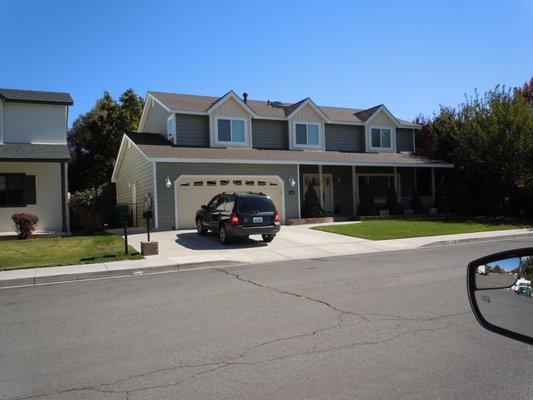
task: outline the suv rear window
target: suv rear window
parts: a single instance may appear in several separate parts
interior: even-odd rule
[[[237,207],[240,212],[248,213],[247,212],[275,212],[275,207],[273,203],[270,199],[265,196],[251,196],[249,197],[239,197]]]

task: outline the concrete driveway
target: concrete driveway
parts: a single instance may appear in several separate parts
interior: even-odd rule
[[[151,241],[159,241],[159,255],[148,257],[166,262],[181,263],[191,263],[217,261],[254,262],[265,262],[355,254],[367,253],[384,250],[383,245],[373,241],[334,234],[314,230],[309,226],[283,226],[281,230],[272,243],[263,243],[260,236],[252,236],[247,240],[236,240],[226,246],[219,242],[216,234],[210,233],[205,236],[198,235],[195,230],[160,231],[151,233]],[[146,239],[146,232],[135,229],[134,233],[129,235],[129,243],[140,252],[140,242]],[[389,246],[391,250],[397,247]]]
[[[198,235],[195,230],[156,231],[151,233],[151,240],[159,242],[159,255],[146,257],[149,264],[154,265],[165,265],[202,263],[218,261],[248,263],[269,262],[371,253],[376,252],[411,249],[436,243],[453,243],[449,241],[476,240],[482,239],[489,240],[499,237],[522,235],[531,235],[531,230],[524,229],[484,232],[375,241],[324,232],[311,229],[314,225],[305,225],[301,226],[283,226],[272,243],[263,243],[260,236],[252,236],[247,240],[236,240],[230,244],[224,245],[219,242],[216,234],[209,233],[206,237]],[[146,240],[146,229],[132,228],[128,237],[129,243],[140,252],[140,242]],[[121,235],[122,230],[112,230],[111,233]],[[335,224],[354,223],[353,222],[339,222]],[[123,262],[130,265],[133,261]]]

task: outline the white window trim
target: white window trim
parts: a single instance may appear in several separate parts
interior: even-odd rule
[[[248,128],[248,119],[243,117],[227,116],[216,116],[214,119],[214,141],[215,145],[220,146],[235,146],[248,147],[250,142],[250,134]],[[244,125],[244,142],[232,141],[220,141],[218,138],[218,122],[220,119],[225,120],[236,120],[243,121]],[[231,122],[230,124],[230,130],[231,128]]]
[[[314,121],[293,121],[292,138],[294,148],[309,149],[322,149],[322,125],[324,124]],[[309,125],[316,125],[318,128],[318,145],[308,145],[298,144],[296,138],[296,124]],[[307,138],[307,127],[306,129],[306,140]]]
[[[173,114],[168,117],[167,118],[166,123],[167,123],[166,127],[167,131],[167,139],[172,141],[175,145],[177,142],[177,132],[176,125],[175,114]],[[174,132],[171,134],[173,135],[172,140],[169,136],[168,128],[169,124],[169,121],[171,121]]]
[[[392,126],[368,126],[367,139],[368,140],[367,151],[386,152],[396,152],[396,128]],[[379,129],[381,130],[386,129],[390,131],[390,139],[391,147],[376,147],[372,146],[372,129]],[[381,141],[381,132],[380,134],[380,143]]]

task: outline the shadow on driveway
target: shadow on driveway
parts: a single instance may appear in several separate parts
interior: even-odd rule
[[[235,238],[228,244],[223,244],[219,242],[218,235],[210,233],[203,236],[199,235],[195,232],[189,232],[185,233],[176,234],[177,238],[175,241],[177,244],[192,250],[214,250],[233,249],[256,248],[261,248],[269,245],[261,240],[256,240],[249,238]]]

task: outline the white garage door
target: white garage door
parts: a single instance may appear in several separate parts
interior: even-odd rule
[[[192,176],[182,175],[175,182],[176,215],[175,216],[177,229],[181,229],[194,228],[196,211],[203,205],[208,203],[214,196],[223,192],[229,193],[240,192],[260,192],[270,196],[281,216],[283,222],[285,212],[283,191],[284,187],[282,179],[278,176]]]

